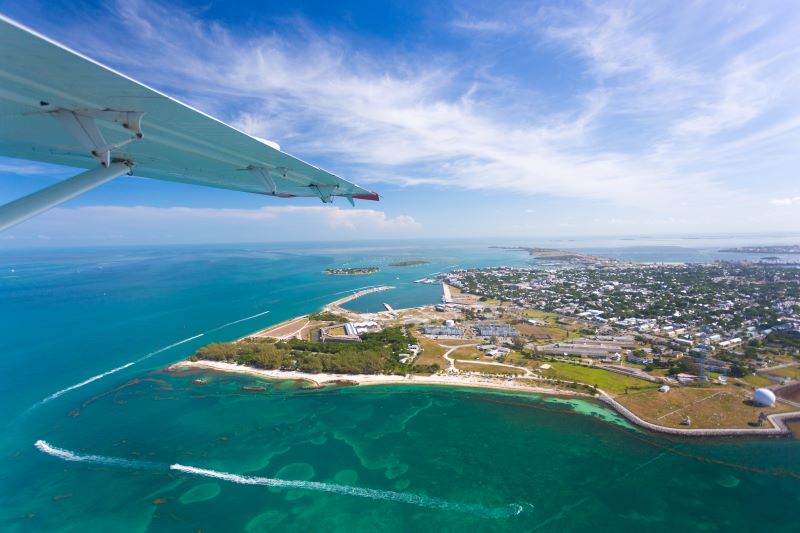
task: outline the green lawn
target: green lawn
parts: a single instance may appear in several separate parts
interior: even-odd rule
[[[474,364],[463,361],[457,361],[456,366],[459,370],[470,371],[491,374],[504,374],[513,375],[522,374],[523,372],[515,369],[498,365],[486,365]]]
[[[796,380],[800,380],[800,366],[793,366],[774,370],[764,369],[760,374],[767,374],[776,376],[787,377]]]
[[[545,320],[549,318],[554,319],[558,316],[554,313],[537,310],[525,310],[520,313],[530,318],[539,319],[543,319]]]
[[[658,384],[597,368],[592,368],[561,362],[551,362],[552,368],[541,372],[544,377],[568,381],[574,381],[597,387],[613,395],[624,394],[627,387],[630,391],[652,389],[658,388]]]
[[[447,366],[447,361],[442,357],[446,350],[446,349],[440,346],[434,341],[421,336],[416,337],[420,345],[423,349],[419,356],[415,362],[417,365],[424,366],[432,364],[438,364],[442,367]]]
[[[749,385],[753,387],[762,387],[769,386],[774,384],[774,382],[764,376],[758,374],[754,375],[751,374],[738,379],[742,380]]]

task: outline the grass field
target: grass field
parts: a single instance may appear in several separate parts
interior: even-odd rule
[[[438,364],[443,368],[445,368],[448,362],[442,357],[446,350],[446,349],[440,346],[434,341],[421,336],[416,337],[422,349],[419,356],[414,363],[421,366],[423,366],[434,364]]]
[[[342,336],[346,335],[346,331],[344,327],[343,326],[339,326],[337,327],[331,328],[327,330],[327,334],[329,335],[336,336]]]
[[[656,390],[649,390],[616,397],[618,401],[644,419],[657,424],[672,427],[685,427],[680,424],[685,416],[689,416],[691,420],[691,427],[706,428],[747,428],[757,420],[760,412],[768,414],[793,410],[788,405],[778,402],[775,407],[771,408],[753,406],[750,402],[751,394],[747,389],[728,386],[715,386],[711,387],[673,387],[666,393],[661,393]],[[771,427],[767,422],[764,427]]]
[[[524,373],[523,372],[515,369],[498,365],[485,365],[459,361],[456,363],[456,367],[460,370],[492,374],[516,375]]]
[[[562,327],[542,326],[537,326],[529,324],[517,324],[513,326],[523,335],[536,337],[536,340],[551,342],[557,342],[565,340],[570,337],[570,332]]]
[[[541,371],[541,375],[548,378],[569,381],[575,381],[592,386],[596,386],[614,396],[625,393],[626,387],[628,391],[658,389],[658,384],[597,368],[590,368],[563,362],[550,362],[552,368]]]
[[[470,344],[478,342],[483,342],[479,339],[438,339],[434,342],[448,346],[452,347],[454,346],[458,346],[466,344]]]
[[[776,376],[787,377],[796,380],[800,380],[800,366],[793,366],[774,370],[770,370],[766,369],[760,373],[767,374]]]
[[[480,357],[480,360],[485,361],[491,360],[491,358],[486,356],[474,346],[466,346],[453,351],[450,355],[453,359],[462,360],[475,360],[475,356]]]
[[[775,383],[763,375],[754,375],[750,374],[741,378],[737,378],[744,382],[753,387],[762,387],[769,386]]]
[[[519,313],[530,318],[546,320],[549,319],[556,321],[557,315],[553,313],[537,310],[524,310]]]

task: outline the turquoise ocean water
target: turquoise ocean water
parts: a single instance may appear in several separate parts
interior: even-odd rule
[[[532,264],[526,254],[488,249],[485,243],[419,243],[320,244],[4,251],[0,260],[0,419],[4,430],[0,451],[0,529],[11,531],[150,531],[387,530],[616,531],[632,528],[652,530],[796,530],[796,510],[800,504],[800,441],[790,439],[685,441],[647,434],[630,427],[609,411],[587,402],[428,387],[368,387],[307,390],[297,383],[269,383],[246,377],[206,374],[208,385],[193,385],[199,374],[171,374],[161,369],[208,342],[232,339],[299,314],[311,312],[351,290],[385,283],[399,288],[352,302],[353,309],[378,310],[385,301],[398,308],[439,301],[439,287],[412,283],[416,279],[455,267]],[[672,261],[714,259],[716,246],[700,243],[571,242],[540,245],[606,252],[630,259]],[[325,267],[380,265],[382,272],[371,276],[330,277],[321,273]],[[423,258],[431,263],[414,267],[387,267],[391,261]],[[266,391],[241,390],[250,385],[266,386]]]

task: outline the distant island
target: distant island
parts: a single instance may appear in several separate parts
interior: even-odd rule
[[[389,266],[396,267],[401,267],[416,266],[430,263],[429,261],[423,260],[407,260],[405,261],[398,261],[390,263],[389,262]]]
[[[800,254],[800,245],[784,245],[782,246],[752,246],[729,248],[718,250],[722,253],[743,253],[766,254]]]
[[[377,267],[356,267],[354,268],[345,268],[325,269],[323,273],[330,275],[367,275],[375,273],[381,270]]]
[[[554,249],[525,247],[521,246],[490,246],[489,248],[511,251],[520,251],[528,253],[530,256],[537,260],[578,264],[590,264],[604,266],[613,265],[634,264],[615,260],[617,259],[575,252],[566,251]]]

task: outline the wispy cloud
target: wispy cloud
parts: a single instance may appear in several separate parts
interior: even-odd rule
[[[783,206],[800,205],[800,196],[793,197],[789,197],[783,198],[773,199],[769,202],[773,205],[779,206]]]
[[[129,220],[140,219],[158,223],[172,221],[195,223],[199,221],[236,221],[267,222],[297,218],[320,222],[325,227],[332,229],[345,229],[368,230],[373,234],[385,230],[413,230],[421,227],[411,216],[403,215],[391,218],[381,211],[369,209],[356,209],[322,206],[267,206],[256,209],[170,207],[166,208],[143,206],[87,206],[70,209],[60,209],[56,214],[60,216],[87,215],[109,220],[119,217]]]
[[[378,210],[342,208],[335,206],[267,206],[255,209],[129,206],[99,205],[70,208],[56,208],[4,234],[18,241],[41,240],[42,234],[56,242],[69,242],[73,238],[138,242],[144,239],[155,242],[205,242],[228,241],[251,242],[301,240],[350,240],[415,235],[422,227],[413,217],[405,215],[390,217]]]
[[[46,174],[52,172],[52,167],[24,161],[18,161],[3,159],[0,162],[0,173],[5,173],[19,175],[35,175]]]
[[[471,63],[469,54],[354,49],[345,36],[321,32],[301,20],[283,21],[278,32],[252,33],[201,18],[198,13],[146,0],[130,0],[113,4],[113,25],[93,20],[91,35],[76,27],[58,30],[74,45],[150,83],[176,94],[256,135],[279,141],[286,150],[329,162],[333,169],[357,181],[472,189],[486,189],[594,200],[615,206],[648,205],[666,217],[676,204],[702,207],[711,198],[731,206],[732,214],[750,201],[766,202],[762,187],[767,179],[779,190],[790,178],[787,164],[765,176],[763,168],[775,161],[799,163],[796,148],[800,139],[800,56],[795,35],[800,11],[780,2],[744,8],[696,3],[676,11],[670,3],[570,3],[533,10],[515,4],[486,19],[462,11],[442,26],[477,32],[500,32],[535,49],[547,48],[578,73],[576,84],[553,89],[537,79],[537,71],[498,76],[489,65]]]

